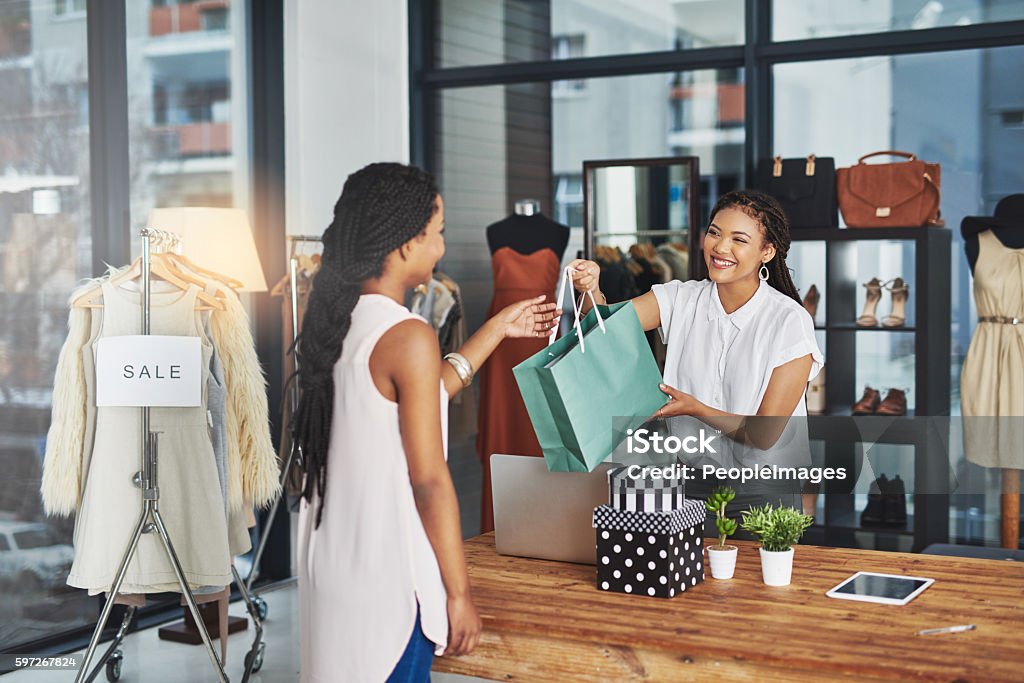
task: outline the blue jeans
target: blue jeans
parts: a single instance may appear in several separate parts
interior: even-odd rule
[[[402,655],[395,668],[387,679],[387,683],[420,683],[429,682],[435,644],[424,635],[421,626],[419,610],[417,605],[417,613],[412,634]]]

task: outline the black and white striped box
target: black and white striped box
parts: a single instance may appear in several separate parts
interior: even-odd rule
[[[685,480],[681,478],[668,478],[648,476],[640,476],[645,471],[638,466],[617,467],[608,471],[609,493],[609,503],[614,509],[633,512],[667,512],[683,508],[685,500]]]

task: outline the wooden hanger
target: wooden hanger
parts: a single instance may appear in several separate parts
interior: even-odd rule
[[[201,287],[206,284],[194,278],[182,279],[178,270],[169,268],[165,259],[159,258],[164,254],[154,254],[151,260],[150,274],[160,278],[184,291],[194,284]],[[71,304],[73,308],[102,308],[103,304],[96,301],[102,294],[102,283],[97,283],[94,287],[77,297]],[[110,286],[117,287],[142,276],[142,265],[141,258],[137,258],[130,267],[109,279]],[[197,294],[197,299],[207,305],[197,307],[198,310],[224,310],[225,306],[221,300],[200,290]]]
[[[244,287],[244,283],[234,278],[202,267],[197,265],[186,256],[175,252],[165,252],[164,256],[171,261],[179,264],[189,271],[200,276],[204,276],[218,281],[237,291]],[[196,282],[202,286],[206,283]]]

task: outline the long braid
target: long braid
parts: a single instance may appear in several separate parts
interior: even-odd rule
[[[785,260],[791,245],[791,237],[788,219],[778,202],[770,196],[761,192],[752,190],[739,190],[726,193],[721,196],[711,212],[711,221],[719,211],[728,208],[737,208],[760,224],[765,232],[765,242],[770,243],[775,247],[776,255],[766,264],[769,272],[768,283],[800,304],[801,300]]]
[[[351,316],[366,280],[382,275],[385,257],[424,230],[434,213],[438,189],[432,175],[420,169],[396,163],[375,163],[349,175],[334,209],[334,220],[324,232],[321,267],[314,279],[296,350],[299,368],[300,402],[291,423],[293,439],[301,450],[305,466],[303,496],[308,503],[319,497],[316,525],[320,524],[325,496],[331,425],[335,392],[333,372],[351,323]]]

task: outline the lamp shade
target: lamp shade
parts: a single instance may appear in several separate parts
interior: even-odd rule
[[[147,227],[171,232],[181,237],[181,252],[199,266],[243,282],[241,291],[262,292],[268,289],[246,213],[241,209],[200,207],[154,208],[149,217]]]

